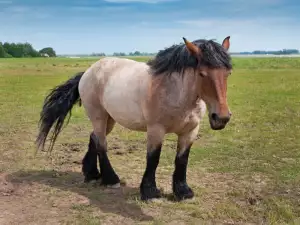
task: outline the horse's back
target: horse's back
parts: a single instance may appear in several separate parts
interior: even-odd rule
[[[143,113],[143,105],[147,94],[148,86],[150,79],[150,75],[148,72],[148,66],[147,64],[124,58],[107,57],[101,59],[92,65],[85,73],[82,78],[81,85],[80,84],[81,93],[85,93],[89,92],[90,97],[86,98],[85,101],[91,101],[91,95],[98,100],[110,116],[118,123],[132,130],[146,130],[146,122]]]

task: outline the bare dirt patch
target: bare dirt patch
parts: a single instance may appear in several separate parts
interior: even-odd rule
[[[143,213],[142,209],[131,196],[137,194],[138,190],[132,187],[122,187],[119,189],[107,189],[100,187],[98,183],[90,184],[86,184],[82,183],[82,174],[69,171],[68,172],[48,171],[29,171],[3,176],[1,183],[1,202],[5,202],[0,209],[3,215],[1,219],[6,224],[39,224],[43,223],[50,224],[58,224],[66,222],[72,222],[75,211],[85,211],[90,210],[98,215],[100,221],[105,218],[122,221],[145,220],[152,220],[153,218]]]
[[[42,224],[53,224],[72,223],[75,215],[83,221],[97,221],[106,224],[124,224],[149,223],[157,220],[171,224],[183,224],[208,221],[213,221],[217,224],[243,224],[244,221],[237,206],[245,209],[250,205],[255,205],[248,201],[250,197],[258,201],[257,196],[260,196],[266,184],[258,174],[250,182],[248,178],[238,183],[237,177],[233,174],[210,173],[204,172],[199,174],[194,171],[190,172],[188,176],[189,184],[195,189],[195,199],[179,203],[173,200],[171,192],[171,178],[166,174],[158,174],[157,184],[163,189],[164,196],[161,200],[147,204],[139,201],[139,188],[140,177],[137,173],[132,174],[131,179],[127,180],[127,184],[119,189],[109,189],[102,187],[97,183],[86,184],[82,183],[82,176],[81,172],[67,171],[28,171],[2,175],[0,185],[1,195],[0,200],[5,203],[0,209],[3,213],[2,220],[6,224]],[[229,202],[235,206],[227,210]],[[257,180],[257,185],[252,185],[253,180]],[[172,216],[172,221],[167,220]]]
[[[0,202],[1,200],[0,208],[0,224],[57,224],[64,218],[66,211],[64,210],[53,207],[50,206],[49,197],[49,193],[40,191],[42,189],[41,185],[31,185],[19,183],[19,184],[11,182],[7,180],[5,174],[1,174],[0,187]]]

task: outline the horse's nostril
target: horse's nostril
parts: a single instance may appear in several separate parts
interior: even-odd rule
[[[216,113],[212,113],[211,117],[213,120],[217,120],[218,118],[217,114]]]

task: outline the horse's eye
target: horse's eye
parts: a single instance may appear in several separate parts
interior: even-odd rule
[[[203,71],[201,71],[200,74],[201,77],[203,77],[207,76],[207,73]]]

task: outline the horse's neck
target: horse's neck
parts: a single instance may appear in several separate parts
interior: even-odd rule
[[[175,103],[179,106],[177,107],[188,108],[193,108],[195,105],[199,97],[197,91],[198,90],[196,76],[193,74],[190,73],[182,75],[175,74],[171,75],[171,77],[164,80],[164,85],[166,88],[166,94],[167,99]]]

